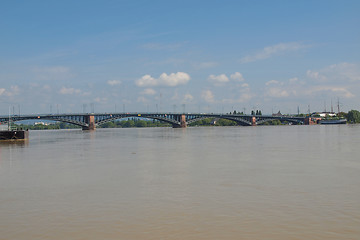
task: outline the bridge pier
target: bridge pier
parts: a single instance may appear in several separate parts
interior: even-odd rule
[[[252,116],[251,122],[252,126],[256,126],[256,117]]]
[[[83,117],[85,117],[85,121],[88,125],[89,126],[84,126],[83,125],[82,130],[95,130],[96,128],[95,124],[95,120],[94,115],[88,115]]]
[[[180,117],[179,121],[180,119],[180,125],[173,125],[173,128],[186,128],[187,126],[186,120],[186,116],[187,115],[183,114],[178,117]]]
[[[321,119],[320,117],[309,117],[311,116],[307,117],[304,119],[304,124],[307,125],[313,125],[318,124]]]

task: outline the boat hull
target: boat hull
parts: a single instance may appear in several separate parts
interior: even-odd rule
[[[24,140],[28,139],[29,135],[29,131],[27,130],[10,130],[8,131],[0,131],[0,141],[5,141],[3,140],[11,141]]]
[[[346,119],[339,119],[337,120],[322,120],[321,119],[320,124],[329,124],[327,125],[334,124],[346,124],[347,120],[346,122]]]

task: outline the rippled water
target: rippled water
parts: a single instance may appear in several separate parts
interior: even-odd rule
[[[315,239],[360,239],[360,125],[335,125],[328,126],[207,127],[182,129],[160,128],[128,129],[97,129],[94,133],[79,130],[31,131],[29,142],[21,144],[0,144],[0,240],[59,239],[236,239],[264,239],[268,240]]]

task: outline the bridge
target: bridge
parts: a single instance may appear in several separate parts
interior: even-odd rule
[[[94,130],[99,126],[105,123],[114,121],[119,119],[136,118],[141,118],[152,119],[171,124],[175,128],[185,128],[190,124],[197,121],[208,118],[217,119],[225,119],[235,121],[238,125],[247,126],[254,126],[275,120],[297,124],[309,124],[308,118],[304,117],[286,116],[258,115],[223,114],[191,113],[85,113],[78,113],[76,114],[41,114],[5,116],[0,116],[0,123],[5,124],[9,122],[14,122],[28,120],[48,120],[68,123],[80,126],[84,130]]]

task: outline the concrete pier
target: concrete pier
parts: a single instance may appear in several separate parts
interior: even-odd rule
[[[87,126],[82,128],[82,130],[95,130],[96,128],[95,124],[95,120],[94,115],[87,115],[89,116],[85,116],[85,122],[89,125]]]
[[[187,127],[186,116],[187,115],[183,114],[179,116],[180,125],[175,124],[174,123],[173,128],[185,128]]]
[[[256,126],[256,117],[253,116],[251,119],[251,122],[252,126]]]

